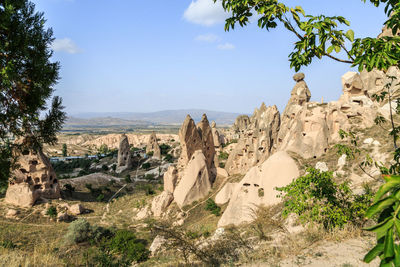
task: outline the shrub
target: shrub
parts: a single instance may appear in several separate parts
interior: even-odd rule
[[[340,184],[334,183],[332,172],[322,172],[313,168],[309,168],[306,175],[298,178],[286,187],[277,188],[284,201],[284,208],[282,213],[285,218],[291,213],[295,213],[299,215],[300,220],[304,223],[309,222],[314,222],[322,224],[325,229],[331,229],[337,227],[341,228],[349,222],[356,224],[363,224],[365,212],[370,203],[371,199],[368,192],[363,196],[357,196],[353,194],[347,182]]]
[[[53,218],[57,217],[57,211],[56,207],[52,206],[51,206],[47,209],[46,214],[47,215]]]
[[[149,168],[150,170],[151,164],[149,163],[146,163],[142,164],[142,169],[148,170]]]
[[[170,163],[174,162],[173,161],[173,156],[170,154],[166,154],[165,158],[163,159],[166,161]]]
[[[147,260],[149,256],[149,252],[146,248],[144,244],[137,239],[134,233],[126,230],[117,230],[114,237],[107,242],[106,246],[110,251],[115,253],[122,254],[122,257],[130,261],[142,262]]]
[[[109,169],[107,165],[103,164],[101,168],[102,168],[102,171],[108,171]]]
[[[225,163],[221,162],[219,164],[220,169],[221,168],[225,168]]]
[[[117,168],[117,165],[115,164],[112,165],[112,170],[115,172]]]
[[[220,160],[227,160],[229,158],[229,154],[225,152],[221,151],[218,157]]]
[[[155,154],[153,153],[155,152],[151,151],[147,153],[146,154],[150,157],[151,157]]]
[[[90,239],[91,235],[91,227],[89,223],[85,220],[83,219],[79,219],[75,221],[74,221],[69,225],[67,233],[64,238],[67,243],[72,244],[76,244],[88,241]]]
[[[149,174],[145,175],[144,179],[149,180],[153,180],[155,177],[155,175],[153,174]]]
[[[17,247],[18,246],[14,244],[13,241],[9,240],[3,240],[5,241],[0,241],[0,247],[2,247],[8,249],[13,249]]]
[[[131,183],[132,182],[131,177],[129,174],[127,174],[124,179],[126,183]]]
[[[206,201],[206,205],[205,210],[212,211],[210,212],[216,216],[220,216],[221,208],[210,198]]]
[[[172,147],[166,144],[162,144],[160,145],[161,155],[167,155],[171,148]]]

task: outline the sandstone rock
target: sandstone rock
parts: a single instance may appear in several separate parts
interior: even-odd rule
[[[15,219],[19,218],[17,216],[19,213],[20,212],[14,209],[8,209],[8,210],[5,216],[8,219]]]
[[[17,166],[19,167],[12,172],[5,198],[5,202],[11,204],[24,207],[32,206],[39,198],[56,199],[61,197],[60,192],[60,187],[54,170],[48,158],[40,151],[36,152],[32,151],[26,151],[26,153],[18,154],[18,159]]]
[[[234,124],[232,128],[233,128],[234,132],[239,135],[243,133],[247,128],[250,124],[250,118],[246,115],[242,115],[237,117]]]
[[[221,142],[220,141],[221,137],[217,129],[216,128],[216,123],[213,121],[211,125],[213,139],[214,145],[215,148],[219,148],[221,146]]]
[[[159,251],[161,250],[166,241],[166,240],[163,236],[157,235],[154,239],[149,249],[149,250],[153,256]]]
[[[317,169],[322,172],[328,172],[329,170],[329,169],[326,163],[324,162],[317,162],[315,168],[316,169]]]
[[[215,168],[214,159],[216,153],[215,150],[214,139],[211,127],[210,128],[209,122],[206,115],[204,113],[201,120],[197,125],[198,130],[202,141],[202,151],[205,157],[207,165],[208,170],[210,171]],[[212,183],[215,177],[210,177]]]
[[[215,198],[215,203],[219,205],[222,205],[228,202],[229,202],[230,198],[231,198],[232,194],[235,190],[235,189],[238,184],[239,183],[228,183],[224,185],[224,186],[218,193]]]
[[[74,218],[71,216],[66,212],[59,212],[57,215],[57,222],[71,222]]]
[[[211,185],[209,177],[209,171],[207,165],[206,158],[201,150],[196,150],[193,154],[190,161],[187,166],[185,170],[182,178],[179,183],[175,189],[174,194],[174,199],[178,206],[182,207],[205,197],[211,189]]]
[[[132,164],[132,160],[131,156],[130,147],[129,143],[128,138],[124,133],[121,137],[118,150],[118,162],[117,167],[123,167],[130,168]]]
[[[342,169],[346,164],[347,156],[348,155],[344,154],[338,159],[338,163],[337,165],[339,169]]]
[[[154,198],[152,202],[152,207],[151,209],[155,217],[161,217],[161,216],[168,206],[170,205],[174,198],[173,194],[169,192],[165,191],[163,191],[160,195]]]
[[[274,154],[260,166],[253,167],[235,188],[232,194],[227,208],[218,223],[219,228],[230,224],[238,225],[245,222],[251,222],[253,219],[253,210],[258,206],[263,205],[267,206],[279,203],[281,199],[277,197],[278,193],[274,188],[279,187],[286,186],[299,176],[299,171],[295,161],[285,152],[281,151]]]
[[[175,189],[178,178],[178,172],[175,166],[170,166],[167,171],[167,172],[164,173],[164,191],[171,193],[173,193]]]
[[[150,216],[151,215],[149,206],[146,206],[143,208],[137,213],[135,218],[138,220],[142,220]]]
[[[72,215],[79,215],[83,214],[86,210],[81,204],[73,204],[75,205],[71,205],[68,210]]]
[[[293,89],[292,89],[290,101],[291,104],[303,105],[305,103],[309,102],[309,101],[311,97],[311,93],[305,81],[304,80],[305,76],[304,73],[298,73],[294,75],[293,79],[297,82]]]
[[[375,146],[380,146],[381,145],[379,141],[375,140],[374,140],[372,144]]]
[[[184,168],[187,165],[193,154],[197,150],[202,150],[202,139],[192,118],[188,115],[179,131],[179,136],[181,147],[181,152],[178,164],[180,168]]]
[[[326,119],[326,114],[321,106],[310,110],[306,108],[303,108],[297,113],[293,119],[285,122],[286,129],[282,129],[282,132],[279,133],[279,150],[290,151],[295,153],[306,159],[313,158],[318,158],[326,152],[329,146],[329,142],[330,134],[328,125]]]
[[[159,145],[158,144],[157,137],[154,131],[150,136],[146,147],[146,154],[148,154],[151,152],[153,152],[153,157],[157,159],[161,160],[161,150]]]
[[[225,169],[218,167],[217,170],[217,176],[220,176],[224,178],[227,178],[229,175],[227,171]]]
[[[372,138],[368,138],[364,140],[363,143],[369,145],[371,145],[373,143],[374,139]]]
[[[280,125],[280,114],[276,106],[268,107],[268,109],[263,102],[260,109],[256,109],[250,120],[251,124],[247,126],[247,129],[241,131],[241,135],[238,143],[230,154],[225,166],[225,168],[229,174],[245,173],[252,167],[265,161],[273,151],[274,151]]]
[[[364,95],[367,93],[364,87],[360,74],[356,72],[347,72],[346,74],[342,76],[342,83],[343,91],[344,95],[353,96],[357,96]]]

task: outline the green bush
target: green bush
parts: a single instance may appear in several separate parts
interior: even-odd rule
[[[221,162],[219,164],[220,169],[221,168],[225,168],[225,163]]]
[[[210,198],[206,201],[206,205],[205,210],[212,211],[210,212],[216,216],[220,216],[221,210],[221,208]]]
[[[17,247],[18,246],[14,244],[13,241],[9,240],[3,240],[5,241],[0,241],[0,247],[2,247],[8,249],[13,249]]]
[[[134,233],[126,230],[117,230],[113,238],[106,242],[106,246],[110,251],[121,255],[125,259],[131,261],[142,262],[147,260],[149,256],[149,252],[146,248],[144,244],[137,239]]]
[[[143,169],[147,170],[151,168],[151,164],[149,163],[146,163],[142,164],[142,169]]]
[[[132,182],[131,177],[129,174],[127,174],[124,179],[126,183],[131,183]]]
[[[146,152],[147,156],[151,157],[155,154],[153,153],[155,152],[151,151],[147,153]]]
[[[221,151],[218,157],[220,160],[227,160],[229,158],[229,154],[225,152]]]
[[[166,154],[165,158],[163,159],[166,161],[170,163],[174,162],[173,161],[173,156],[170,154]]]
[[[58,215],[56,207],[52,206],[51,206],[47,209],[46,214],[47,215],[53,218],[57,217],[57,213]]]
[[[108,171],[109,169],[107,165],[103,164],[101,168],[102,168],[103,171]]]
[[[285,218],[291,213],[298,214],[302,223],[313,222],[318,223],[323,225],[325,229],[331,229],[337,227],[342,228],[346,223],[363,224],[366,210],[370,204],[372,196],[371,192],[366,192],[363,196],[354,195],[351,190],[347,182],[340,184],[334,183],[332,172],[322,172],[313,168],[309,168],[306,175],[298,178],[286,187],[277,188],[284,201],[284,208],[282,213]]]
[[[91,235],[91,227],[89,223],[85,220],[83,219],[79,219],[75,221],[74,221],[69,225],[67,233],[64,238],[65,238],[65,241],[69,244],[76,244],[88,241],[90,239]]]
[[[162,144],[160,145],[161,155],[167,155],[170,150],[171,150],[171,146],[170,146],[166,144]]]

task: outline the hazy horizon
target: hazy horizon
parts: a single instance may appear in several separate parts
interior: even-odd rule
[[[259,29],[255,23],[243,29],[239,27],[229,32],[224,32],[224,21],[226,17],[220,5],[213,4],[211,0],[196,0],[192,1],[172,0],[168,1],[156,0],[150,5],[144,1],[121,1],[111,4],[102,0],[34,0],[37,11],[43,11],[47,20],[46,26],[53,28],[56,39],[53,45],[55,52],[53,59],[61,62],[60,81],[54,94],[62,97],[68,114],[91,112],[149,112],[186,109],[202,109],[249,114],[264,101],[268,105],[277,105],[282,112],[290,96],[290,91],[296,83],[291,79],[295,71],[289,67],[288,56],[293,49],[294,37],[285,30],[278,28],[269,32]],[[313,14],[342,15],[351,21],[356,37],[376,36],[380,33],[385,17],[382,9],[361,1],[348,1],[342,0],[331,2],[312,0],[299,0],[294,4],[303,6],[306,12]],[[351,70],[350,66],[327,59],[313,61],[311,65],[300,70],[306,74],[306,81],[312,93],[312,101],[320,101],[322,97],[327,101],[337,100],[341,93],[341,76]]]

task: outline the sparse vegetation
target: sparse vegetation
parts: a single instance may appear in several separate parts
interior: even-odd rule
[[[221,208],[217,205],[213,199],[209,198],[206,202],[206,205],[205,210],[207,210],[209,211],[216,216],[220,216],[221,210]]]
[[[51,206],[47,209],[46,214],[47,215],[53,218],[57,217],[58,211],[57,213],[57,208],[53,206]]]
[[[365,213],[371,202],[372,196],[371,190],[367,192],[362,196],[354,195],[347,182],[337,184],[333,179],[332,172],[322,172],[313,168],[309,168],[306,175],[298,178],[286,187],[276,189],[281,192],[280,196],[284,199],[284,207],[282,213],[285,218],[291,213],[298,214],[302,223],[313,222],[318,223],[323,225],[325,229],[331,229],[337,227],[341,228],[348,223],[353,223],[359,225],[363,225],[364,221]]]

